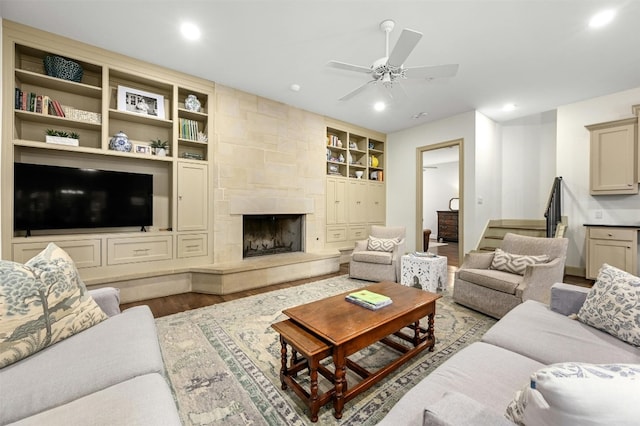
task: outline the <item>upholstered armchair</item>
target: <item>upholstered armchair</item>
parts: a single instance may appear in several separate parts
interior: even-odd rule
[[[351,255],[349,273],[350,277],[364,280],[380,282],[381,281],[388,281],[399,282],[400,278],[401,257],[404,253],[406,229],[405,227],[388,227],[376,225],[372,225],[370,235],[367,240],[357,241]]]
[[[552,238],[532,237],[506,233],[499,249],[494,252],[486,253],[479,252],[466,254],[462,264],[455,274],[453,301],[496,318],[500,318],[517,305],[528,299],[533,299],[548,304],[550,300],[551,287],[554,283],[563,281],[568,240],[564,238]]]

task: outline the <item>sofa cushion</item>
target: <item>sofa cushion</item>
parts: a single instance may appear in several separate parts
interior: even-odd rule
[[[445,393],[440,400],[425,409],[423,420],[423,426],[466,426],[470,425],[479,426],[485,425],[490,426],[503,426],[514,425],[503,415],[499,414],[460,392],[451,391]]]
[[[593,363],[640,363],[640,349],[626,343],[606,333],[550,310],[547,305],[533,300],[528,300],[514,308],[483,335],[482,341],[522,354],[545,364],[549,364],[570,361]]]
[[[493,269],[516,274],[524,275],[527,266],[549,262],[549,256],[545,255],[522,255],[505,252],[499,248],[497,248],[491,264],[490,269]]]
[[[461,392],[501,416],[504,415],[507,405],[512,401],[515,391],[528,381],[531,374],[543,367],[543,364],[520,355],[495,346],[480,342],[475,342],[459,351],[410,389],[394,406],[378,425],[422,425],[424,409],[440,400],[445,392],[450,391]]]
[[[368,241],[367,250],[372,251],[393,252],[393,251],[400,241],[398,238],[389,238],[391,239],[384,238],[380,238],[369,236]]]
[[[0,339],[0,368],[16,362],[105,320],[107,316],[89,295],[85,286],[81,280],[74,264],[68,254],[51,242],[44,250],[24,265],[9,261],[0,261]]]
[[[628,343],[640,346],[640,278],[605,263],[600,270],[595,283],[587,295],[585,302],[578,313],[578,319],[582,322],[609,333]]]
[[[43,425],[54,426],[83,425],[152,425],[156,426],[181,425],[173,397],[164,378],[158,374],[147,374],[120,383],[65,404],[15,422],[11,426],[39,426]]]
[[[519,425],[581,425],[585,426],[608,425],[636,425],[640,416],[640,365],[628,364],[608,364],[604,365],[573,363],[561,363],[548,366],[532,374],[530,382],[522,391],[518,391],[514,400],[507,409],[506,416]]]
[[[458,277],[463,280],[497,291],[509,294],[516,294],[516,289],[522,281],[523,277],[519,275],[492,269],[460,269],[458,272]]]
[[[393,260],[392,253],[388,252],[378,251],[360,251],[356,252],[354,251],[352,255],[352,259],[357,262],[374,263],[378,264],[391,265]]]
[[[148,306],[138,306],[127,310],[67,339],[0,370],[0,381],[2,390],[10,388],[10,392],[2,392],[2,409],[0,409],[0,424],[11,422],[47,410],[140,375],[151,373],[162,373],[164,368],[157,337],[154,319]],[[45,380],[47,386],[39,386]]]

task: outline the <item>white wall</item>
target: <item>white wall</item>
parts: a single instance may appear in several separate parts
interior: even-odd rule
[[[499,138],[499,125],[476,111],[476,124],[475,169],[474,182],[476,191],[473,197],[467,192],[468,186],[464,187],[465,217],[465,252],[477,248],[480,239],[488,221],[492,219],[501,218],[502,192],[501,188],[502,182],[502,165],[501,146]],[[467,215],[468,207],[474,205],[473,217]]]
[[[563,214],[568,216],[569,224],[566,235],[570,239],[566,265],[585,268],[585,223],[598,224],[640,224],[640,195],[612,195],[590,196],[589,191],[589,133],[585,125],[633,117],[631,106],[640,104],[640,88],[629,90],[559,107],[557,111],[557,149],[556,154],[557,174],[563,177]],[[602,219],[596,219],[595,212],[600,210],[603,214]]]
[[[474,171],[475,167],[475,129],[476,113],[472,111],[462,114],[387,135],[387,152],[385,153],[387,174],[387,224],[391,226],[405,225],[407,229],[407,243],[406,250],[411,251],[416,250],[416,186],[418,175],[416,171],[416,148],[452,140],[464,139],[462,154],[464,158],[465,196],[475,197]],[[464,205],[464,227],[473,222],[474,215],[474,205],[468,208]],[[465,251],[469,251],[475,242],[465,237],[464,242]],[[419,230],[421,236],[423,230]]]
[[[502,148],[502,219],[543,219],[546,206],[553,181],[556,175],[556,110],[501,123],[500,137]]]

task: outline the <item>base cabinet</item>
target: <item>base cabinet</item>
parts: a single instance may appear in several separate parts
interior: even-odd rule
[[[86,240],[72,240],[55,242],[58,246],[67,252],[74,261],[76,267],[80,270],[87,268],[93,268],[102,266],[102,260],[101,239],[88,239]],[[47,240],[38,242],[17,243],[13,245],[13,261],[20,263],[25,263],[45,249],[48,244]]]
[[[458,242],[458,211],[438,211],[438,231],[437,238],[443,241]]]
[[[591,279],[596,279],[599,271],[603,264],[605,263],[635,275],[637,274],[637,241],[638,228],[591,227],[588,227],[587,231],[586,252],[586,278]]]

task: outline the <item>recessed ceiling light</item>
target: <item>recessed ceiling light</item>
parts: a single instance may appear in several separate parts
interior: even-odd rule
[[[514,111],[516,109],[517,105],[513,103],[508,103],[503,106],[502,110],[506,112]]]
[[[384,102],[380,101],[374,104],[374,109],[377,111],[382,111],[386,108],[386,104]]]
[[[291,90],[295,92],[296,92],[300,91],[301,87],[299,84],[292,84],[290,87]]]
[[[615,11],[611,9],[596,13],[590,20],[588,25],[592,28],[599,28],[604,26],[611,22],[615,16]]]
[[[194,24],[189,22],[186,22],[181,25],[181,32],[184,37],[189,40],[196,40],[200,38],[201,34],[199,27]]]

